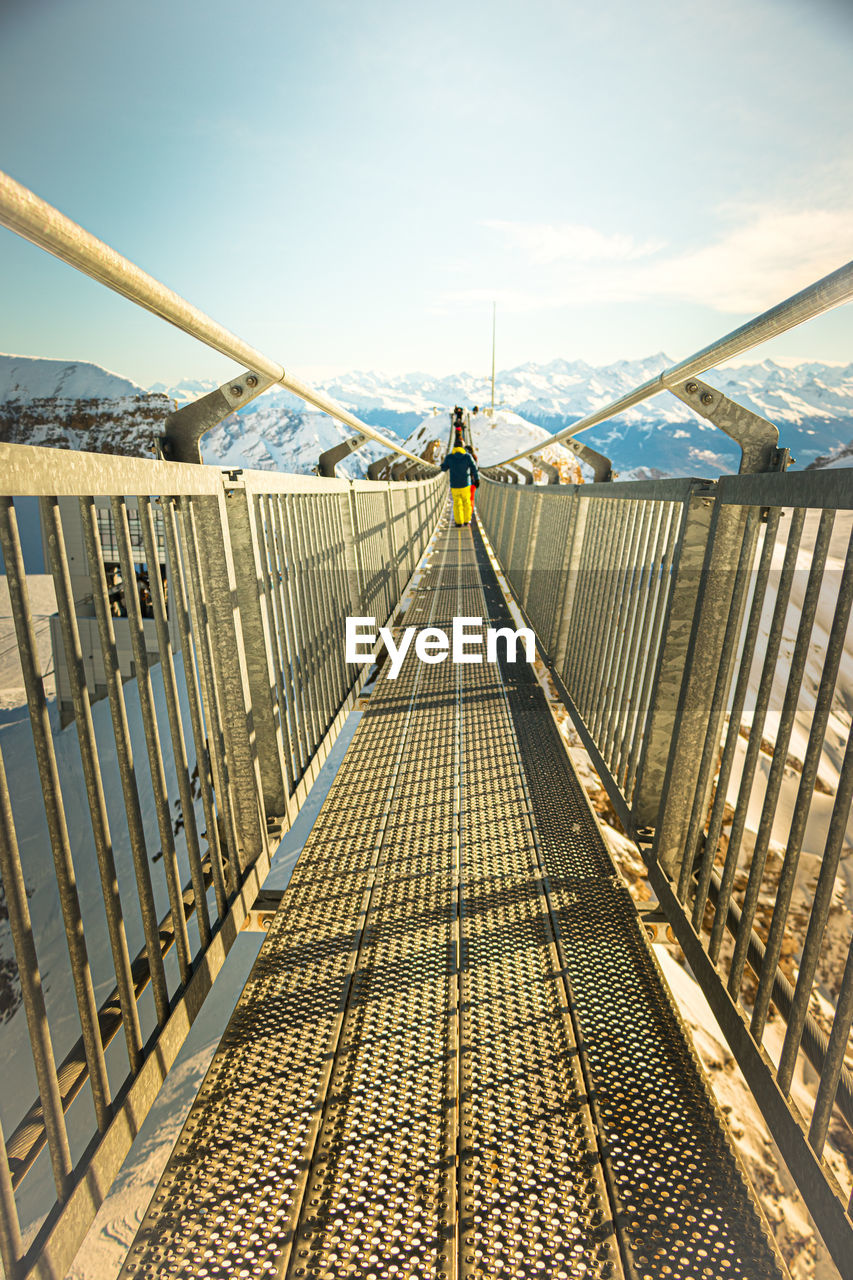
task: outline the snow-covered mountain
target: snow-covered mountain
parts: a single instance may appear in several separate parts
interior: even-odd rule
[[[144,389],[93,364],[0,356],[0,439],[113,452],[151,454],[155,434],[175,403],[182,405],[214,388],[214,381],[194,379]],[[707,379],[726,394],[779,426],[781,443],[792,451],[799,468],[831,455],[834,465],[847,465],[843,451],[853,437],[853,366],[808,362],[788,364],[767,360],[717,369]],[[713,475],[738,469],[739,451],[735,444],[675,398],[664,393],[583,434],[584,441],[611,457],[618,474]],[[537,440],[537,432],[554,433],[673,364],[668,354],[659,354],[595,367],[583,361],[556,360],[542,365],[527,363],[496,375],[496,404],[507,425],[511,413],[534,434],[508,442],[507,453]],[[213,464],[306,472],[315,468],[320,453],[352,432],[276,387],[225,420],[203,442],[204,459]],[[448,411],[455,405],[487,405],[491,395],[484,378],[466,373],[438,377],[420,371],[403,376],[356,372],[329,380],[322,389],[392,439],[417,438],[422,424],[432,417],[442,423],[434,438],[445,438]],[[380,446],[369,445],[340,464],[341,474],[363,475],[368,463],[383,453]]]
[[[722,367],[708,375],[709,383],[779,427],[781,444],[791,450],[800,468],[843,448],[853,437],[853,364],[845,366],[811,362],[787,364],[766,360],[756,363]],[[713,475],[738,469],[740,451],[732,441],[674,397],[664,393],[583,434],[583,440],[612,458],[616,472]],[[673,360],[663,352],[647,357],[594,367],[583,361],[556,360],[542,365],[527,363],[496,376],[496,406],[513,413],[530,425],[552,433],[573,423],[673,364]],[[353,412],[388,435],[415,440],[421,424],[432,414],[443,420],[455,404],[482,407],[490,402],[490,390],[484,378],[467,373],[438,377],[420,371],[402,376],[356,371],[328,381],[322,389]],[[244,425],[272,399],[262,396],[239,413]],[[304,414],[297,399],[279,391],[279,405],[295,415]],[[186,394],[180,386],[168,389],[170,394]],[[267,417],[264,433],[271,427]]]
[[[174,386],[159,384],[148,390],[90,363],[0,355],[0,441],[154,457],[154,441],[169,413],[216,388],[212,380],[185,380]],[[352,430],[319,412],[307,409],[303,402],[282,388],[274,388],[236,414],[231,415],[203,440],[203,459],[214,465],[309,473],[316,467],[321,452],[352,436]],[[371,443],[339,465],[339,474],[363,475],[369,463],[387,451]]]
[[[353,436],[353,429],[340,423],[321,412],[312,409],[282,388],[273,388],[238,413],[230,415],[201,441],[204,461],[216,465],[251,469],[284,471],[307,474],[314,470],[322,452]],[[389,452],[381,446],[370,442],[338,464],[336,474],[357,478],[363,476],[369,463]]]
[[[154,435],[172,406],[165,394],[149,392],[129,380],[90,363],[0,355],[0,441],[116,454],[154,456]]]
[[[721,367],[708,375],[709,383],[779,427],[781,444],[790,449],[801,468],[845,445],[853,436],[853,366],[807,362],[787,364],[766,360],[755,363]],[[612,457],[617,472],[655,469],[666,474],[716,474],[738,468],[739,450],[728,438],[670,394],[662,394],[583,434],[584,441]],[[651,378],[675,362],[664,352],[647,357],[594,367],[583,361],[556,360],[544,365],[527,363],[496,375],[496,404],[551,432],[562,429]],[[435,406],[448,410],[456,403],[468,406],[487,404],[491,393],[483,378],[464,373],[443,378],[416,373],[400,377],[355,372],[328,384],[327,391],[357,413],[372,412],[374,421],[402,435],[411,430],[411,412],[428,413]]]

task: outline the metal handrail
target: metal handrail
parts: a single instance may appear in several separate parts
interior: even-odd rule
[[[519,608],[518,621],[534,629],[555,688],[625,831],[641,851],[650,885],[842,1276],[853,1277],[853,1202],[838,1184],[823,1151],[832,1114],[853,1129],[853,1082],[843,1060],[853,1018],[853,942],[847,929],[833,936],[841,957],[830,1027],[813,1015],[811,998],[822,982],[833,897],[853,795],[853,745],[843,754],[825,835],[806,835],[832,717],[844,702],[840,671],[853,601],[853,491],[849,469],[790,472],[768,470],[710,480],[693,479],[532,487],[483,482],[477,499],[478,515]],[[806,851],[819,855],[819,881],[804,907],[794,899],[798,868]],[[816,1099],[789,1095],[801,1053],[820,1078]],[[772,1004],[784,1027],[784,1048],[779,1058],[767,1056],[762,1042]],[[790,822],[779,830],[775,824],[786,803],[782,785],[797,788]],[[802,955],[790,982],[781,963],[788,943]],[[807,736],[799,766],[790,754],[799,723]],[[771,695],[783,684],[784,695],[771,729]]]
[[[701,373],[853,298],[853,260],[821,279],[627,393],[552,436],[548,443],[558,443],[620,414],[633,406]],[[540,442],[492,465],[499,466],[514,462],[540,450],[543,446]]]
[[[13,753],[0,754],[0,865],[22,995],[17,1031],[28,1030],[35,1074],[29,1108],[5,1115],[0,1137],[0,1270],[11,1280],[65,1273],[254,903],[280,836],[294,821],[370,673],[346,661],[344,618],[365,615],[392,626],[446,499],[444,474],[398,484],[224,468],[0,442],[0,538],[26,697],[32,746],[41,800],[11,786]],[[76,724],[85,794],[51,730],[16,503],[37,498],[58,608],[51,628],[58,714]],[[46,948],[45,917],[30,918],[24,874],[33,875],[33,842],[51,859],[70,969]],[[19,1207],[48,1200],[29,1180],[41,1157],[53,1172],[57,1198],[36,1235],[20,1229]],[[57,964],[69,977],[70,1019],[59,1016],[61,1001],[46,999],[43,965]],[[67,1117],[80,1096],[92,1119],[82,1152],[83,1129],[70,1139]],[[98,910],[86,895],[97,879],[101,885],[106,936],[96,943]],[[147,767],[134,761],[136,723],[144,736]],[[32,817],[38,837],[27,845],[17,843]],[[51,882],[48,862],[37,872],[43,885]],[[106,696],[108,720],[92,704]],[[141,533],[141,546],[133,541],[131,519]]]
[[[0,170],[0,223],[13,232],[173,325],[225,356],[282,386],[312,406],[356,430],[387,449],[418,462],[422,460],[372,428],[324,393],[286,372],[282,366],[228,330],[5,173]]]

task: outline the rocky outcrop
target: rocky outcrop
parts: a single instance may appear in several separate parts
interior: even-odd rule
[[[27,399],[9,399],[0,404],[0,441],[122,455],[154,457],[154,438],[162,432],[164,419],[173,409],[173,402],[163,393],[142,393],[114,398],[84,398],[46,397]]]

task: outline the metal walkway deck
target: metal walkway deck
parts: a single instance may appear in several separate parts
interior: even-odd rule
[[[541,691],[527,665],[423,665],[412,648],[397,681],[379,680],[121,1274],[140,1277],[475,1277],[770,1277],[782,1274],[653,960],[628,893],[616,876],[585,796],[571,769]],[[448,628],[453,615],[481,616],[493,625],[512,625],[478,533],[444,526],[404,622]]]

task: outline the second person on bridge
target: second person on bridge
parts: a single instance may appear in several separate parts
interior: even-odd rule
[[[479,486],[479,476],[476,464],[472,456],[465,448],[461,430],[456,430],[453,449],[445,456],[440,469],[449,473],[454,519],[457,527],[471,523],[472,514],[471,486]]]

